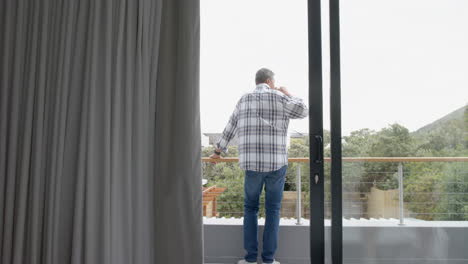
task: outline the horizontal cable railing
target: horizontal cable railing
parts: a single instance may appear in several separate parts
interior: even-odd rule
[[[424,220],[453,220],[464,221],[468,220],[468,157],[346,157],[342,159],[343,213],[344,218],[397,218],[402,226],[406,218],[414,218]],[[220,159],[202,158],[204,179],[208,180],[206,187],[215,186],[219,188],[204,192],[204,215],[210,217],[243,217],[243,195],[244,173],[237,165],[231,164],[239,162],[239,157],[228,157]],[[309,158],[288,158],[290,166],[285,181],[285,190],[282,203],[281,216],[288,218],[296,218],[297,224],[301,224],[302,219],[309,219]],[[331,202],[329,169],[325,169],[325,216],[329,219]],[[264,218],[264,192],[261,194],[259,216]],[[330,166],[331,158],[325,158],[326,166]]]

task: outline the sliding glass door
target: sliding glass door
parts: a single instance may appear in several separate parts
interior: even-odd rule
[[[310,211],[311,263],[367,263],[371,264],[436,263],[468,263],[466,240],[468,236],[468,63],[468,30],[468,2],[452,0],[446,1],[382,1],[362,0],[356,1],[309,1],[309,68],[310,140]]]
[[[341,22],[342,124],[343,178],[343,255],[345,263],[392,263],[397,264],[416,263],[468,263],[466,239],[468,235],[468,187],[467,144],[468,63],[468,2],[455,0],[438,1],[428,0],[391,0],[382,1],[360,0],[356,1],[341,1],[340,18]]]

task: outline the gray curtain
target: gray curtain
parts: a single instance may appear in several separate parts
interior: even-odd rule
[[[0,264],[41,263],[53,264],[75,263],[139,263],[203,263],[202,233],[199,96],[199,0],[0,0]]]

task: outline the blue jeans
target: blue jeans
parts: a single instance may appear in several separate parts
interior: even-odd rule
[[[249,262],[256,262],[258,251],[258,222],[259,200],[264,184],[265,186],[265,203],[266,217],[263,238],[262,262],[271,264],[274,260],[274,256],[277,248],[278,240],[281,202],[283,194],[287,164],[278,170],[270,172],[266,172],[246,171],[244,186],[244,247],[247,252],[245,260]]]

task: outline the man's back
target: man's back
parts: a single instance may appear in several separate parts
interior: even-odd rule
[[[287,164],[287,132],[290,119],[298,119],[306,117],[308,113],[308,109],[301,99],[283,94],[279,91],[272,89],[265,83],[257,84],[256,89],[251,93],[246,94],[239,100],[226,128],[224,129],[222,137],[217,145],[219,149],[225,150],[230,140],[237,134],[239,143],[238,148],[239,153],[240,167],[244,170],[250,170],[264,172],[273,171],[278,169]]]

